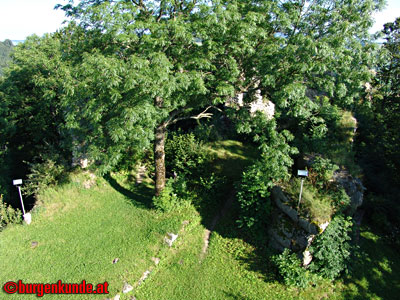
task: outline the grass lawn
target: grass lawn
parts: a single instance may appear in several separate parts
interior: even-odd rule
[[[235,236],[233,222],[228,217],[218,227],[211,237],[208,252],[204,260],[199,259],[203,233],[202,228],[194,229],[192,234],[176,245],[174,255],[169,257],[160,267],[157,274],[144,283],[135,293],[137,299],[155,300],[162,299],[210,299],[255,300],[266,299],[271,300],[302,299],[381,300],[399,299],[400,291],[400,262],[398,254],[389,246],[368,228],[364,227],[361,232],[360,245],[360,258],[354,261],[353,270],[348,276],[333,283],[326,281],[320,282],[318,286],[302,289],[287,287],[276,280],[273,269],[267,255],[263,254],[250,244]]]
[[[325,295],[334,300],[333,294],[334,286],[329,283],[324,283],[323,288],[312,288],[304,291],[294,288],[286,287],[272,278],[272,269],[262,269],[268,266],[268,262],[255,255],[256,249],[251,245],[238,238],[227,236],[221,228],[233,225],[224,221],[211,236],[209,248],[205,258],[201,261],[200,250],[202,248],[204,228],[200,227],[193,231],[192,235],[177,244],[176,251],[160,268],[157,274],[144,283],[135,293],[137,299],[155,300],[164,299],[172,300],[193,299],[211,300],[216,299],[249,300],[272,299],[322,299]]]
[[[83,188],[82,183],[86,179],[81,175],[75,175],[70,183],[54,189],[49,189],[40,197],[41,205],[33,214],[33,223],[28,226],[12,226],[0,233],[0,283],[21,280],[28,283],[54,283],[60,280],[66,283],[79,283],[83,280],[95,284],[107,281],[112,296],[122,289],[125,281],[132,284],[138,280],[146,269],[153,264],[151,257],[156,256],[167,247],[163,241],[166,232],[177,232],[184,218],[190,216],[189,211],[166,214],[160,214],[145,207],[144,203],[133,202],[121,192],[125,189],[120,185],[120,192],[113,188],[118,182],[111,181],[112,185],[104,179],[97,180],[97,185],[89,189]],[[32,295],[5,295],[3,288],[0,293],[0,299],[37,299]],[[75,295],[67,298],[83,299],[105,298],[105,295]],[[142,194],[147,192],[151,200],[151,190],[143,186]],[[49,299],[59,299],[60,295],[44,295]],[[32,249],[32,242],[38,242],[37,246]],[[120,258],[116,264],[112,263],[115,258]]]
[[[83,183],[91,179],[87,173],[72,174],[71,182],[47,190],[40,197],[40,204],[33,213],[33,224],[10,226],[0,233],[0,283],[21,280],[27,283],[52,283],[61,280],[68,283],[79,283],[83,280],[93,284],[109,282],[110,295],[45,295],[45,299],[101,299],[110,298],[121,292],[125,281],[134,286],[134,291],[120,296],[122,300],[128,300],[134,295],[137,300],[201,300],[238,299],[243,300],[258,299],[342,299],[397,299],[400,294],[400,263],[398,254],[368,228],[362,230],[360,242],[362,258],[355,261],[353,273],[345,279],[332,283],[324,280],[319,286],[302,290],[285,286],[276,280],[274,269],[269,260],[267,250],[258,248],[245,238],[245,234],[237,229],[235,223],[235,202],[232,210],[217,226],[211,235],[207,254],[202,258],[201,253],[204,243],[204,233],[208,223],[204,221],[205,216],[195,210],[193,206],[187,206],[178,211],[169,213],[159,213],[150,208],[152,188],[148,181],[136,187],[131,176],[115,175],[105,178],[97,178],[93,187],[86,189]],[[237,168],[236,172],[240,172],[239,163],[247,164],[243,146],[229,140],[215,145],[221,173],[229,175],[229,170]],[[179,233],[179,237],[170,249],[163,240],[167,232]],[[0,299],[36,299],[36,295],[6,295],[2,289],[0,293]],[[138,282],[146,270],[153,271],[139,287]],[[152,260],[153,256],[161,259],[157,266]],[[116,264],[112,263],[115,258],[120,258]]]
[[[258,149],[253,146],[245,145],[239,141],[231,140],[224,140],[222,141],[218,141],[208,144],[207,149],[210,154],[214,155],[216,159],[213,164],[215,171],[226,177],[232,183],[236,181],[240,180],[243,170],[253,162],[259,155]]]
[[[391,299],[396,300],[400,298],[400,259],[399,252],[389,246],[384,239],[380,237],[365,225],[361,232],[360,243],[360,249],[364,254],[356,261],[352,274],[346,280],[346,287],[344,291],[345,299],[360,300],[366,300]]]

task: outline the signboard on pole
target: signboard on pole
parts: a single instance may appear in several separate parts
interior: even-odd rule
[[[17,180],[13,180],[13,185],[22,185],[22,179],[15,179]]]
[[[13,185],[15,185],[17,187],[19,194],[22,208],[24,221],[29,225],[31,223],[32,219],[31,215],[30,213],[26,213],[25,210],[21,191],[22,179],[15,179],[17,180],[13,180]]]
[[[308,177],[308,171],[306,170],[298,170],[298,174],[296,175],[303,177]]]
[[[308,171],[306,170],[298,170],[298,171],[297,175],[301,177],[301,186],[300,188],[299,199],[297,208],[298,210],[300,205],[302,193],[303,187],[303,182],[305,177],[308,177]]]

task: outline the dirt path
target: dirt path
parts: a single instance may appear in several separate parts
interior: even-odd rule
[[[235,198],[235,191],[232,191],[229,195],[227,200],[224,205],[221,211],[216,214],[212,220],[208,229],[205,229],[204,236],[203,238],[204,244],[201,252],[200,259],[203,260],[207,251],[209,244],[209,239],[212,232],[218,223],[226,214],[230,209]]]

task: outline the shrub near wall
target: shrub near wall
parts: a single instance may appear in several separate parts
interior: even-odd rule
[[[5,204],[3,201],[3,195],[0,194],[0,231],[6,227],[7,225],[12,224],[20,223],[21,221],[21,211],[17,210],[16,210],[9,205]]]
[[[317,237],[310,248],[310,251],[313,256],[313,260],[310,266],[310,270],[319,274],[323,277],[332,280],[338,277],[343,271],[347,271],[350,262],[350,258],[352,251],[350,243],[351,238],[350,234],[353,224],[350,217],[345,217],[342,215],[336,215],[325,231]]]

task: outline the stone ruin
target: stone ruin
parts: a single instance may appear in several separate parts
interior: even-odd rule
[[[275,112],[275,104],[267,99],[261,95],[261,90],[257,89],[250,103],[244,103],[243,99],[244,99],[247,93],[240,93],[234,97],[230,98],[225,104],[226,106],[231,107],[239,108],[243,107],[247,107],[253,116],[258,110],[265,115],[269,119],[273,119]]]
[[[308,220],[300,216],[296,210],[289,205],[290,201],[279,186],[275,186],[272,190],[271,197],[273,201],[273,209],[271,221],[271,226],[268,232],[270,240],[270,246],[279,251],[282,251],[286,248],[290,249],[297,253],[301,254],[303,265],[306,266],[312,261],[312,256],[308,250],[312,243],[319,234],[323,233],[329,224],[329,221],[321,224]],[[365,189],[360,180],[351,176],[345,171],[338,171],[334,173],[333,180],[342,186],[350,198],[350,205],[346,212],[349,215],[353,215],[357,209],[363,202],[363,193]]]

